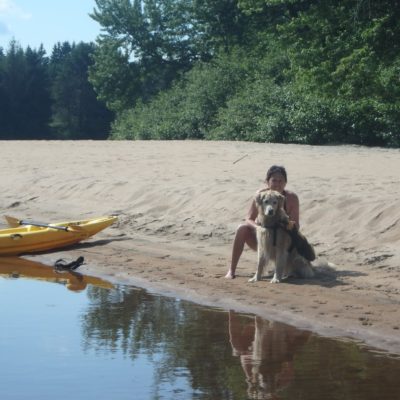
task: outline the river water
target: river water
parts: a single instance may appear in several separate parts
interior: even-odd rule
[[[70,274],[47,273],[46,277],[25,277],[20,273],[0,270],[0,355],[0,400],[45,399],[117,399],[153,400],[168,399],[208,399],[212,400],[237,399],[378,400],[400,399],[400,359],[365,347],[356,342],[323,338],[311,332],[297,329],[288,325],[230,311],[206,307],[178,299],[161,296],[136,287],[112,285],[99,279]]]

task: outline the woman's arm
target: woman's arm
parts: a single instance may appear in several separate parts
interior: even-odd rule
[[[251,203],[250,207],[247,214],[246,221],[249,224],[255,226],[257,226],[256,220],[258,213],[258,211],[255,200],[253,199]]]
[[[290,220],[295,222],[297,226],[297,228],[300,228],[299,220],[300,216],[300,212],[299,201],[298,196],[293,192],[286,192],[286,211],[288,215]]]

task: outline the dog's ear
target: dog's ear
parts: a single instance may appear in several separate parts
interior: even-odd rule
[[[262,193],[258,192],[260,193],[257,193],[254,199],[256,204],[259,205],[263,204],[262,203]]]

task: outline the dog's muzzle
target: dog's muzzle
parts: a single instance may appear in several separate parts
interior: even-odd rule
[[[265,209],[264,213],[266,216],[270,216],[274,215],[274,208],[272,206],[268,205]]]

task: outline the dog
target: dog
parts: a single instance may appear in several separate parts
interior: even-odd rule
[[[257,238],[258,259],[257,270],[254,276],[248,282],[255,282],[261,280],[264,269],[268,266],[270,259],[275,263],[275,267],[273,277],[270,282],[277,283],[290,276],[296,276],[304,278],[310,278],[314,276],[314,272],[309,261],[300,255],[292,243],[292,238],[290,232],[293,227],[284,209],[285,197],[276,191],[268,189],[257,194],[255,200],[258,210],[256,234]]]

